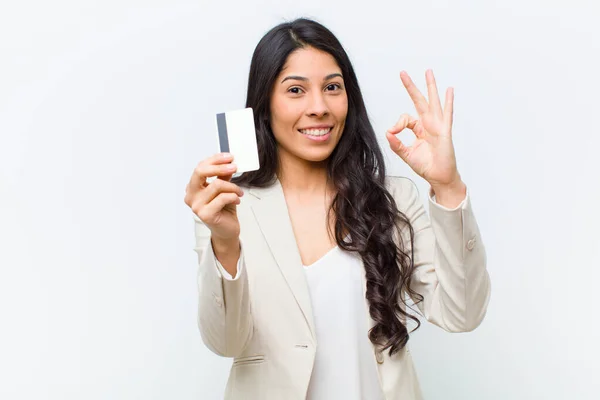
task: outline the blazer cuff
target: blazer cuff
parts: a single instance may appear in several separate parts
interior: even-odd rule
[[[441,210],[446,211],[455,211],[459,209],[464,209],[466,205],[467,202],[468,204],[469,192],[469,188],[467,185],[466,189],[466,193],[465,197],[459,205],[458,205],[454,208],[449,208],[437,203],[436,199],[435,194],[432,188],[429,189],[429,200],[430,206],[435,207]]]
[[[219,260],[215,257],[215,261],[218,271],[223,279],[230,281],[234,281],[238,280],[241,274],[243,268],[243,264],[241,261],[243,258],[243,246],[240,240],[240,257],[238,260],[237,265],[236,276],[232,277],[230,273],[225,269]],[[213,253],[214,255],[214,250]]]

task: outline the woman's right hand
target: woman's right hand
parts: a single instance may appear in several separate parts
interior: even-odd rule
[[[218,153],[200,162],[195,169],[187,186],[184,201],[211,231],[212,239],[224,243],[236,242],[239,240],[240,226],[237,214],[237,206],[243,193],[240,187],[229,181],[237,168],[233,162],[233,155],[226,153]],[[207,177],[218,177],[208,184]]]

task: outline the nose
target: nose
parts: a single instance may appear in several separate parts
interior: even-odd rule
[[[327,115],[329,112],[328,106],[326,100],[321,92],[315,92],[310,98],[309,103],[307,109],[307,115],[315,117],[321,117]]]

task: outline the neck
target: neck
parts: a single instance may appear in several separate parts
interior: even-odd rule
[[[304,160],[282,152],[279,153],[279,165],[278,178],[283,188],[284,192],[302,196],[318,194],[322,194],[327,191],[328,185],[326,161],[315,162]]]

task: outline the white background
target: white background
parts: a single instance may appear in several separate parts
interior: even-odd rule
[[[460,172],[468,185],[487,250],[493,293],[486,320],[474,333],[452,335],[426,323],[410,340],[426,399],[598,399],[600,236],[600,182],[598,97],[600,81],[598,6],[592,1],[505,0],[493,1],[375,1],[351,4],[346,0],[286,0],[233,2],[177,1],[2,1],[0,15],[0,399],[111,399],[221,399],[231,361],[212,354],[203,346],[196,325],[196,264],[192,214],[183,202],[184,188],[196,163],[217,150],[213,114],[244,106],[249,61],[257,41],[273,25],[298,16],[316,17],[339,37],[354,63],[372,121],[386,153],[390,171],[416,178],[424,201],[428,186],[388,150],[384,132],[402,113],[415,111],[399,79],[398,72],[405,68],[424,92],[426,68],[433,68],[442,97],[447,86],[455,87],[455,142]]]

